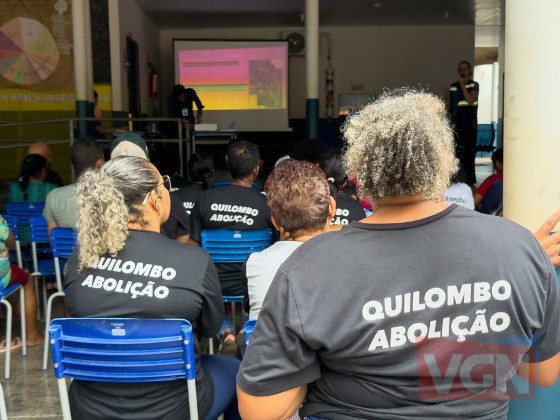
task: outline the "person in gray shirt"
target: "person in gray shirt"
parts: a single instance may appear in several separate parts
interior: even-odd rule
[[[51,230],[56,227],[75,228],[77,215],[76,192],[76,185],[72,184],[67,186],[55,189],[48,194],[46,200],[43,214],[48,224],[49,236]],[[72,144],[70,153],[76,179],[78,179],[82,173],[89,169],[98,169],[105,163],[102,150],[97,141],[91,138],[79,138]]]
[[[560,372],[560,303],[558,283],[551,260],[533,235],[526,229],[506,219],[483,215],[443,201],[443,193],[458,164],[453,155],[453,136],[442,102],[432,94],[401,90],[385,95],[348,120],[344,132],[350,146],[344,157],[350,175],[357,175],[361,193],[373,203],[374,213],[360,222],[355,221],[341,231],[322,234],[304,243],[281,265],[269,289],[237,377],[240,414],[244,419],[287,418],[301,406],[299,415],[308,419],[398,419],[455,418],[506,419],[508,408],[508,380],[516,373],[545,387],[554,384]],[[530,371],[541,372],[536,380]]]

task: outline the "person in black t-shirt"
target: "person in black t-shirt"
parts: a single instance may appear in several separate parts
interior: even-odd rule
[[[281,265],[268,290],[237,377],[239,409],[244,419],[287,418],[299,409],[301,419],[436,419],[451,418],[506,419],[511,388],[507,383],[517,373],[524,379],[543,386],[553,386],[560,373],[560,292],[556,275],[548,255],[528,230],[508,220],[488,216],[443,202],[444,189],[458,166],[453,154],[453,133],[442,102],[434,95],[403,89],[383,96],[346,121],[345,136],[350,146],[344,157],[350,174],[357,175],[361,191],[376,208],[370,216],[337,232],[324,233],[305,242]]]
[[[77,182],[76,200],[78,205],[78,247],[69,259],[64,283],[67,309],[73,317],[181,318],[189,320],[193,328],[198,406],[200,418],[216,418],[227,409],[226,418],[238,418],[233,381],[239,361],[226,357],[201,354],[200,337],[212,337],[218,331],[223,315],[223,307],[216,269],[207,252],[190,244],[185,244],[169,239],[160,233],[160,227],[170,214],[170,200],[168,179],[164,180],[155,167],[145,159],[134,157],[116,157],[97,170],[87,170]],[[189,414],[186,380],[162,382],[136,383],[111,383],[74,380],[69,391],[72,419],[187,419]]]
[[[341,190],[346,186],[349,181],[341,159],[341,153],[340,149],[334,148],[328,150],[322,154],[319,163],[319,167],[324,171],[328,181],[331,195],[336,201],[336,211],[330,225],[342,227],[355,220],[362,220],[365,216],[365,212],[360,202],[341,193]]]
[[[450,86],[448,94],[448,101],[449,113],[455,127],[455,153],[461,164],[465,170],[467,177],[467,183],[472,186],[476,183],[475,168],[476,145],[477,139],[477,114],[478,104],[479,84],[472,80],[472,69],[470,63],[466,61],[461,61],[458,66],[459,80]]]
[[[190,159],[188,164],[189,178],[194,183],[186,187],[182,188],[174,193],[180,200],[186,213],[190,217],[192,211],[200,193],[213,187],[213,177],[214,163],[212,155],[206,152],[196,152]]]
[[[191,214],[191,231],[190,242],[200,245],[202,231],[208,229],[256,230],[269,228],[276,232],[271,220],[271,215],[265,196],[252,188],[252,183],[256,180],[262,163],[257,145],[241,140],[229,144],[226,158],[233,181],[230,185],[224,187],[208,189],[200,194]],[[243,295],[245,290],[241,272],[242,263],[220,263],[216,265],[220,279],[223,295]],[[233,327],[226,315],[219,336],[223,344],[229,346],[228,354],[236,354],[235,336],[233,334]]]

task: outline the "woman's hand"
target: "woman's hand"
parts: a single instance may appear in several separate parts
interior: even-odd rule
[[[558,210],[545,221],[545,222],[534,234],[534,235],[550,258],[554,267],[560,266],[560,230],[551,235],[550,234],[553,229],[560,219],[560,210]]]

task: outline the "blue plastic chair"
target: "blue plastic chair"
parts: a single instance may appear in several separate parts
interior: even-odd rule
[[[55,273],[58,291],[50,296],[47,303],[45,319],[46,324],[45,329],[45,337],[48,337],[48,329],[52,314],[52,305],[55,298],[59,297],[63,297],[65,293],[62,286],[61,266],[62,260],[67,260],[72,253],[75,246],[77,233],[73,229],[57,227],[51,230],[52,253],[53,257]],[[43,361],[43,370],[47,370],[48,360],[48,343],[45,339]]]
[[[192,327],[188,320],[180,319],[91,318],[54,319],[50,324],[49,330],[55,373],[57,379],[64,420],[71,420],[65,377],[70,377],[78,380],[102,382],[154,382],[187,379],[190,419],[198,419],[198,412],[195,379],[195,362]]]
[[[45,204],[44,202],[14,202],[6,204],[6,211],[8,215],[17,217],[17,224],[19,231],[19,237],[23,240],[28,240],[27,235],[29,231],[30,219],[32,217],[42,216]]]
[[[255,327],[257,322],[257,320],[253,319],[247,321],[244,326],[244,347],[246,351],[246,349],[249,343],[250,339],[250,338]]]
[[[231,184],[231,182],[220,182],[218,183],[214,183],[214,188],[219,188],[227,186]],[[257,184],[256,183],[252,183],[252,188],[259,192],[261,192],[260,191]]]
[[[256,252],[261,252],[270,246],[272,238],[272,229],[245,231],[237,231],[225,229],[217,229],[215,230],[203,230],[201,233],[201,244],[202,248],[208,251],[213,262],[218,263],[241,263],[245,262],[249,255]],[[224,302],[231,302],[233,323],[235,330],[235,303],[243,302],[243,296],[223,296]],[[213,341],[209,340],[209,351],[213,354]]]
[[[39,291],[38,282],[38,278],[44,276],[55,275],[55,270],[53,260],[50,254],[52,254],[52,250],[50,246],[50,239],[48,233],[48,225],[46,219],[42,216],[38,216],[29,218],[31,238],[33,269],[32,275],[35,281],[35,287],[37,292]],[[46,313],[47,301],[46,295],[47,295],[45,282],[42,282],[42,296],[43,308]],[[39,260],[39,253],[44,256],[48,254],[49,258],[47,259],[43,258]]]
[[[4,289],[0,289],[0,305],[2,304],[6,306],[7,311],[6,320],[6,344],[7,346],[5,360],[5,378],[7,381],[10,377],[11,347],[13,311],[10,302],[5,298],[17,291],[19,291],[21,312],[21,333],[23,345],[22,348],[22,353],[24,357],[27,355],[26,348],[25,312],[25,299],[23,287],[20,283],[17,283]],[[13,216],[3,216],[10,230],[13,234],[16,241],[16,248],[18,264],[22,268],[21,257],[21,252],[16,218]],[[0,408],[0,415],[1,413],[1,406]]]
[[[272,229],[239,231],[224,229],[217,229],[215,230],[203,230],[201,233],[201,244],[202,248],[208,251],[213,262],[218,263],[243,263],[251,253],[262,251],[270,246],[272,238]]]

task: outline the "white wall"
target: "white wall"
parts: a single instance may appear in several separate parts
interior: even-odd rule
[[[128,35],[138,43],[140,98],[141,112],[150,116],[159,115],[161,95],[156,99],[150,98],[148,90],[149,82],[149,75],[148,60],[155,65],[161,75],[160,54],[160,32],[154,23],[140,8],[134,0],[119,0],[117,6],[115,1],[109,1],[109,17],[111,37],[112,65],[113,105],[115,111],[128,111],[128,93],[127,70],[125,65],[126,55],[126,39]]]
[[[324,27],[320,29],[321,33],[329,33],[332,40],[332,64],[335,70],[335,114],[337,110],[337,95],[347,93],[379,93],[385,88],[394,88],[404,86],[421,86],[441,96],[451,83],[457,79],[456,67],[460,60],[474,61],[474,26],[444,26],[386,27]],[[160,32],[162,75],[162,98],[165,99],[174,85],[174,67],[172,39],[280,39],[282,35],[292,30],[304,32],[304,28],[235,28],[164,30]],[[302,56],[290,58],[290,82],[289,96],[290,118],[305,118],[305,60]],[[325,77],[324,70],[327,66],[325,38],[321,38],[320,89],[320,116],[325,117]],[[351,91],[352,84],[363,85],[363,91]],[[165,101],[162,101],[162,114],[167,114]]]

